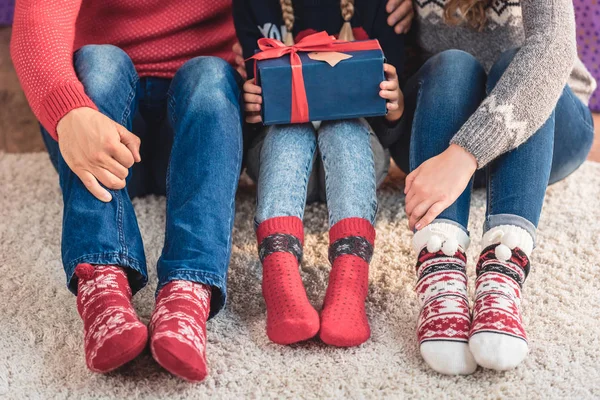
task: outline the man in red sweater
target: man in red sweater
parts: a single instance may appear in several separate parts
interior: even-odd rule
[[[225,302],[235,197],[242,156],[242,133],[240,107],[240,76],[223,60],[232,61],[231,49],[235,39],[229,0],[116,0],[94,1],[70,0],[19,0],[16,7],[11,52],[17,72],[32,109],[42,125],[42,132],[52,161],[59,174],[64,203],[62,257],[69,289],[77,294],[77,306],[84,323],[84,347],[88,368],[104,374],[134,359],[147,346],[148,328],[138,320],[130,298],[148,282],[143,244],[130,198],[147,194],[167,194],[165,245],[157,266],[158,277],[157,304],[150,323],[150,347],[156,361],[172,373],[190,381],[201,381],[206,375],[206,320],[219,311]]]

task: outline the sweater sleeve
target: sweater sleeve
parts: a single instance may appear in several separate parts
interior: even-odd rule
[[[577,56],[576,50],[574,13],[572,0],[522,0],[521,4],[525,34],[525,42],[495,87],[486,99],[452,139],[450,143],[459,145],[475,156],[480,169],[497,157],[517,147],[533,135],[545,122],[551,114],[566,84]]]
[[[61,118],[71,110],[80,107],[89,107],[97,109],[91,99],[86,95],[83,87],[76,75],[73,64],[73,49],[75,34],[75,25],[82,0],[20,0],[16,4],[11,45],[11,54],[17,74],[33,112],[45,129],[57,140],[56,127]]]

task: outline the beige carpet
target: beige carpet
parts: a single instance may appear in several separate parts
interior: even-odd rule
[[[60,257],[61,198],[55,173],[44,154],[0,155],[0,399],[54,398],[228,398],[300,397],[311,398],[387,398],[476,399],[522,398],[533,399],[563,398],[584,399],[600,398],[600,164],[588,163],[569,179],[550,188],[540,227],[539,247],[533,257],[533,269],[525,289],[525,319],[531,341],[531,355],[517,370],[503,373],[480,370],[470,377],[445,377],[432,372],[420,359],[415,339],[417,310],[414,293],[413,257],[400,192],[393,182],[381,191],[377,248],[372,267],[368,310],[373,330],[372,340],[356,349],[332,349],[316,341],[287,348],[269,343],[264,332],[265,312],[260,293],[260,270],[252,232],[253,190],[246,187],[239,193],[230,274],[230,299],[228,308],[209,324],[208,352],[211,374],[204,384],[191,385],[174,378],[158,367],[147,353],[123,369],[105,377],[87,372],[82,355],[82,325],[75,309],[75,298],[66,291]],[[319,308],[325,291],[329,267],[325,256],[327,242],[325,206],[311,206],[307,211],[307,243],[303,275],[311,300]],[[152,280],[134,301],[143,320],[148,321],[152,308],[155,279],[154,267],[163,240],[164,204],[163,198],[148,198],[135,203],[147,251]],[[474,241],[470,252],[471,267],[478,249],[484,205],[483,192],[474,195],[471,230]]]

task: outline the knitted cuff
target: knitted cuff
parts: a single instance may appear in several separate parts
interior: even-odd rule
[[[466,252],[470,243],[470,239],[467,233],[457,225],[443,222],[434,222],[414,234],[413,241],[413,248],[418,255],[425,246],[430,253],[435,253],[441,249],[446,255],[451,256],[455,255],[456,251],[460,249],[462,252]]]
[[[41,124],[55,140],[58,140],[56,129],[59,122],[68,112],[74,109],[82,107],[88,107],[98,111],[98,109],[91,99],[87,96],[81,83],[69,83],[60,86],[51,91],[43,100],[40,105],[40,111],[38,117]]]
[[[498,246],[497,251],[499,259],[505,259],[512,249],[519,248],[529,257],[533,249],[533,239],[529,233],[522,228],[512,225],[501,225],[491,229],[483,235],[483,249],[495,244],[500,244],[505,246]]]
[[[374,243],[376,234],[374,228],[370,222],[361,218],[348,218],[340,221],[333,226],[330,230],[330,237],[329,258],[330,263],[333,264],[335,259],[343,255],[352,255],[362,258],[365,262],[370,263],[374,250]]]
[[[292,254],[300,263],[303,256],[303,225],[301,220],[296,217],[275,217],[267,220],[260,224],[257,230],[258,248],[259,257],[262,263],[265,258],[274,253],[285,252]]]

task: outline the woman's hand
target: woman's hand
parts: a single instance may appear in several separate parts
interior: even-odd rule
[[[247,79],[247,75],[245,61],[243,57],[243,51],[241,46],[239,42],[237,42],[233,45],[232,50],[235,56],[235,66],[237,71],[242,77],[245,81]]]
[[[477,162],[474,156],[459,146],[452,144],[446,151],[426,161],[407,176],[405,189],[406,199],[406,212],[409,219],[409,228],[420,230],[432,222],[440,213],[453,204],[466,188],[477,168]]]
[[[386,81],[383,81],[380,85],[380,97],[388,100],[387,107],[388,112],[386,116],[386,119],[391,122],[396,122],[402,117],[404,110],[404,97],[400,88],[397,72],[395,67],[386,63],[384,66],[384,70],[386,77]]]
[[[412,0],[388,0],[386,7],[386,11],[390,14],[387,20],[389,26],[394,27],[394,31],[398,34],[407,33],[410,29],[414,15],[414,10]]]
[[[139,150],[141,142],[138,137],[100,112],[87,107],[82,107],[70,111],[58,122],[57,131],[61,154],[67,165],[79,178],[90,193],[103,202],[109,202],[112,198],[111,194],[99,184],[102,183],[105,187],[115,190],[123,189],[126,184],[125,180],[128,175],[128,169],[136,162],[141,161]]]
[[[255,84],[255,79],[251,79],[246,81],[243,87],[244,93],[244,97],[246,117],[246,122],[251,123],[258,123],[262,122],[261,112],[262,104],[262,91],[261,87]]]

